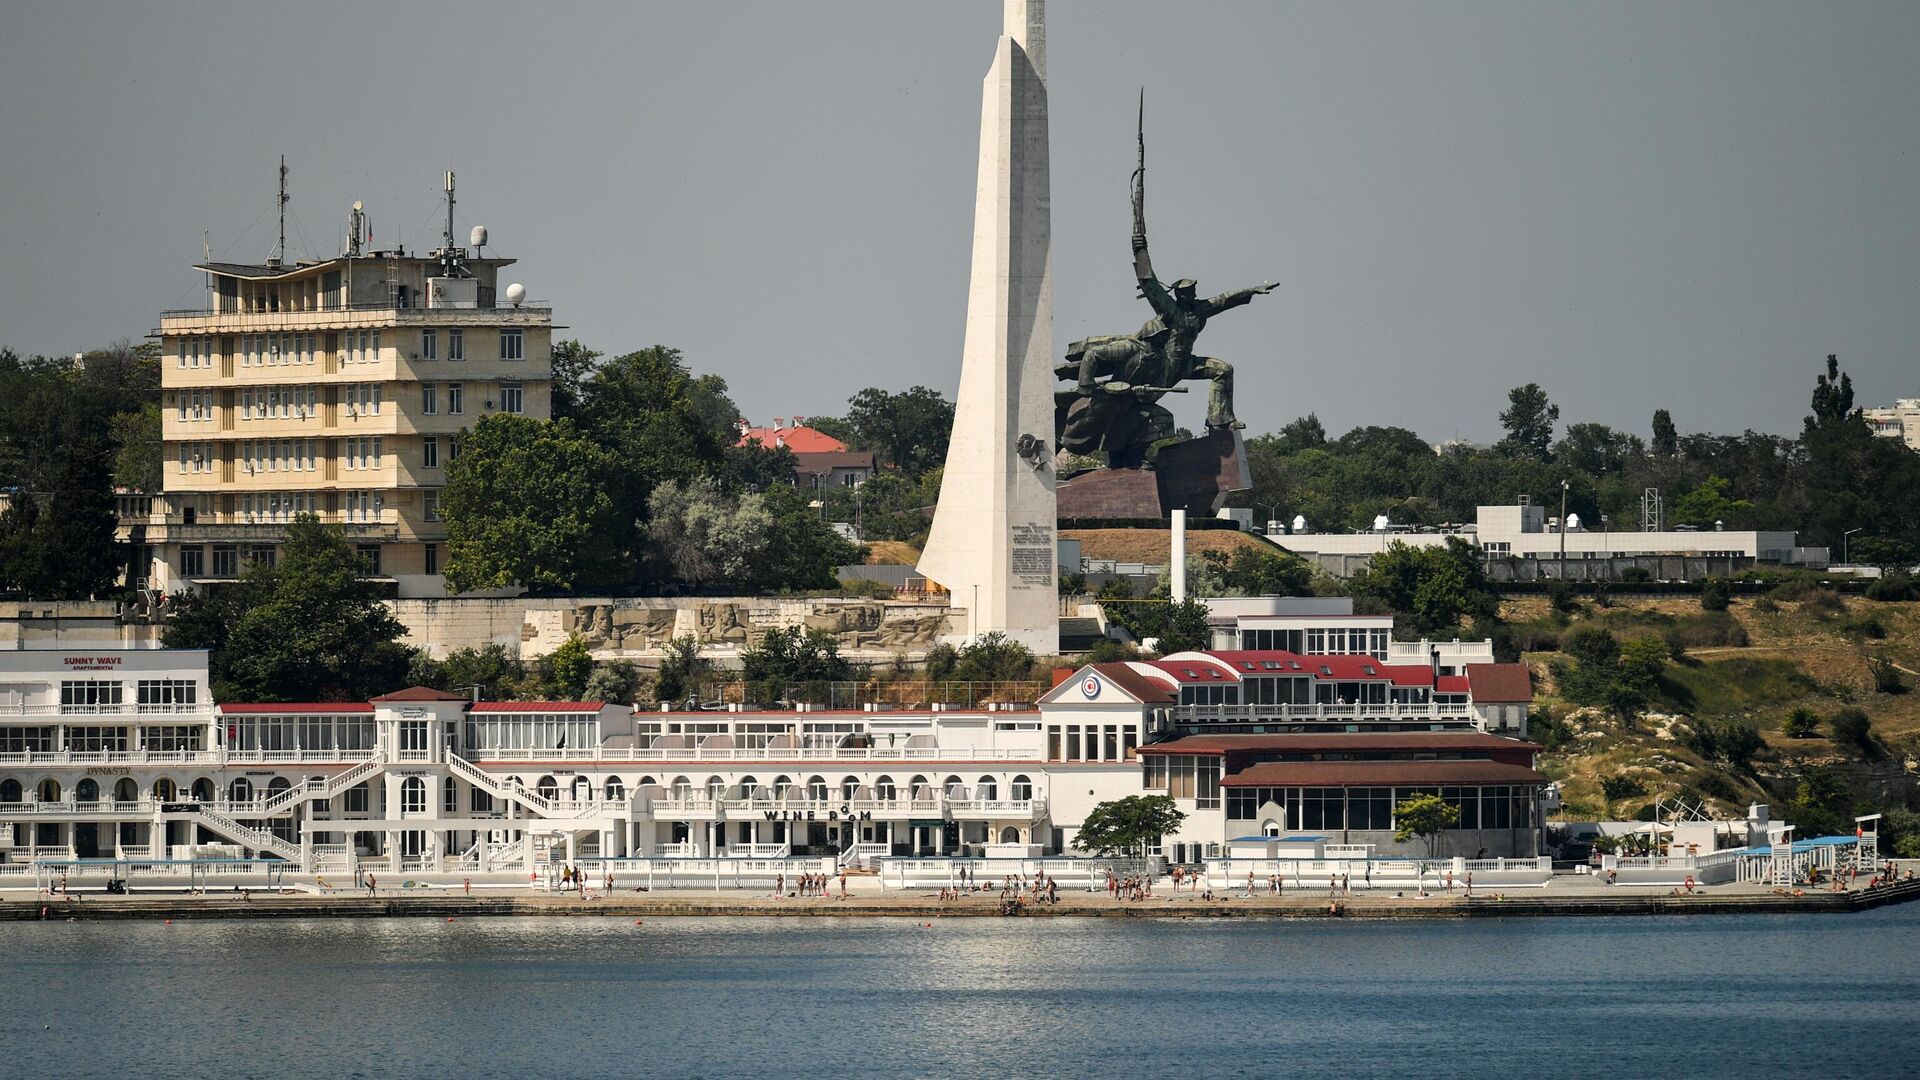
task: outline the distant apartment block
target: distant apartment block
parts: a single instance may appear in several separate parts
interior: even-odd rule
[[[1897,399],[1892,408],[1866,408],[1862,410],[1863,417],[1876,434],[1884,437],[1901,439],[1908,448],[1920,451],[1920,398]]]
[[[259,265],[210,261],[195,266],[209,281],[206,307],[161,313],[164,492],[152,504],[142,539],[154,554],[147,588],[172,592],[238,576],[250,563],[273,559],[288,522],[304,512],[344,529],[375,577],[392,579],[399,597],[443,596],[447,532],[438,512],[440,491],[464,431],[479,418],[498,411],[546,419],[550,414],[552,309],[524,302],[524,288],[500,282],[500,270],[516,261],[451,244],[425,255],[395,250],[360,251],[358,208],[348,252],[336,258]]]

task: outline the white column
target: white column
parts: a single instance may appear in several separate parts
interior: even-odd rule
[[[1172,600],[1176,605],[1186,600],[1186,509],[1175,509],[1171,512],[1172,546],[1170,558],[1171,592]]]

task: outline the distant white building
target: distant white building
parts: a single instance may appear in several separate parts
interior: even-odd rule
[[[1908,448],[1920,451],[1920,398],[1897,399],[1892,408],[1866,408],[1862,410],[1862,415],[1877,436],[1901,439]]]
[[[1571,527],[1562,531],[1547,515],[1547,507],[1522,504],[1477,507],[1475,523],[1451,528],[1392,526],[1351,533],[1292,533],[1274,536],[1280,545],[1297,554],[1324,562],[1330,557],[1366,558],[1384,551],[1395,541],[1416,547],[1441,546],[1455,536],[1480,548],[1490,558],[1512,557],[1552,562],[1564,556],[1567,561],[1635,557],[1672,557],[1739,560],[1786,565],[1825,566],[1830,556],[1827,547],[1801,547],[1792,531],[1697,529],[1684,527],[1655,531],[1592,529],[1570,514]]]

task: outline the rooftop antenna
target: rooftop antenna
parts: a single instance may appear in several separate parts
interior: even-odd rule
[[[278,268],[283,265],[285,249],[285,208],[288,201],[287,182],[288,171],[283,153],[280,158],[278,203],[279,213],[279,224],[278,239],[274,253],[266,262],[269,267]]]
[[[454,238],[455,174],[448,170],[444,175],[444,189],[446,205],[446,225],[443,237],[442,260],[444,276],[453,277],[457,266],[454,250]]]
[[[349,236],[347,252],[348,256],[358,256],[362,254],[362,233],[364,221],[363,206],[361,201],[357,200],[351,205],[349,223]]]

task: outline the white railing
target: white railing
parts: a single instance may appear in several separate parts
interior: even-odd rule
[[[448,751],[445,757],[450,769],[470,783],[487,791],[494,797],[517,801],[523,806],[538,812],[543,816],[552,816],[556,801],[515,781],[510,777],[499,777],[482,770],[461,755]]]
[[[650,762],[837,762],[994,761],[1041,762],[1044,754],[1037,748],[955,747],[819,747],[639,748],[635,747],[578,749],[473,749],[466,752],[472,761],[645,763]]]
[[[1029,820],[1042,816],[1047,802],[1043,799],[1015,800],[949,799],[946,806],[954,817],[980,818],[985,817]]]
[[[1235,723],[1288,721],[1319,721],[1473,719],[1472,705],[1463,703],[1361,703],[1357,704],[1281,704],[1185,705],[1165,707],[1156,711],[1161,718],[1180,722]]]
[[[855,842],[839,854],[838,865],[842,867],[857,867],[863,869],[871,868],[876,860],[891,855],[891,844],[884,842]]]
[[[0,717],[13,716],[57,717],[62,716],[197,716],[210,721],[214,710],[214,705],[161,703],[156,704],[123,703],[101,704],[14,704],[0,704]]]
[[[136,800],[103,800],[83,801],[72,799],[45,802],[34,800],[0,804],[0,821],[36,816],[107,815],[123,815],[152,813],[158,804],[148,797]]]
[[[647,813],[654,818],[669,817],[708,818],[720,813],[729,818],[780,820],[786,815],[798,815],[797,820],[845,820],[867,814],[890,817],[941,815],[946,802],[938,798],[881,800],[877,799],[847,799],[805,800],[724,798],[717,800],[704,796],[668,797],[650,799],[646,804]]]
[[[201,804],[195,817],[202,823],[257,851],[270,852],[290,861],[297,861],[300,854],[299,848],[268,832],[243,825],[238,821],[214,810],[206,804]]]

